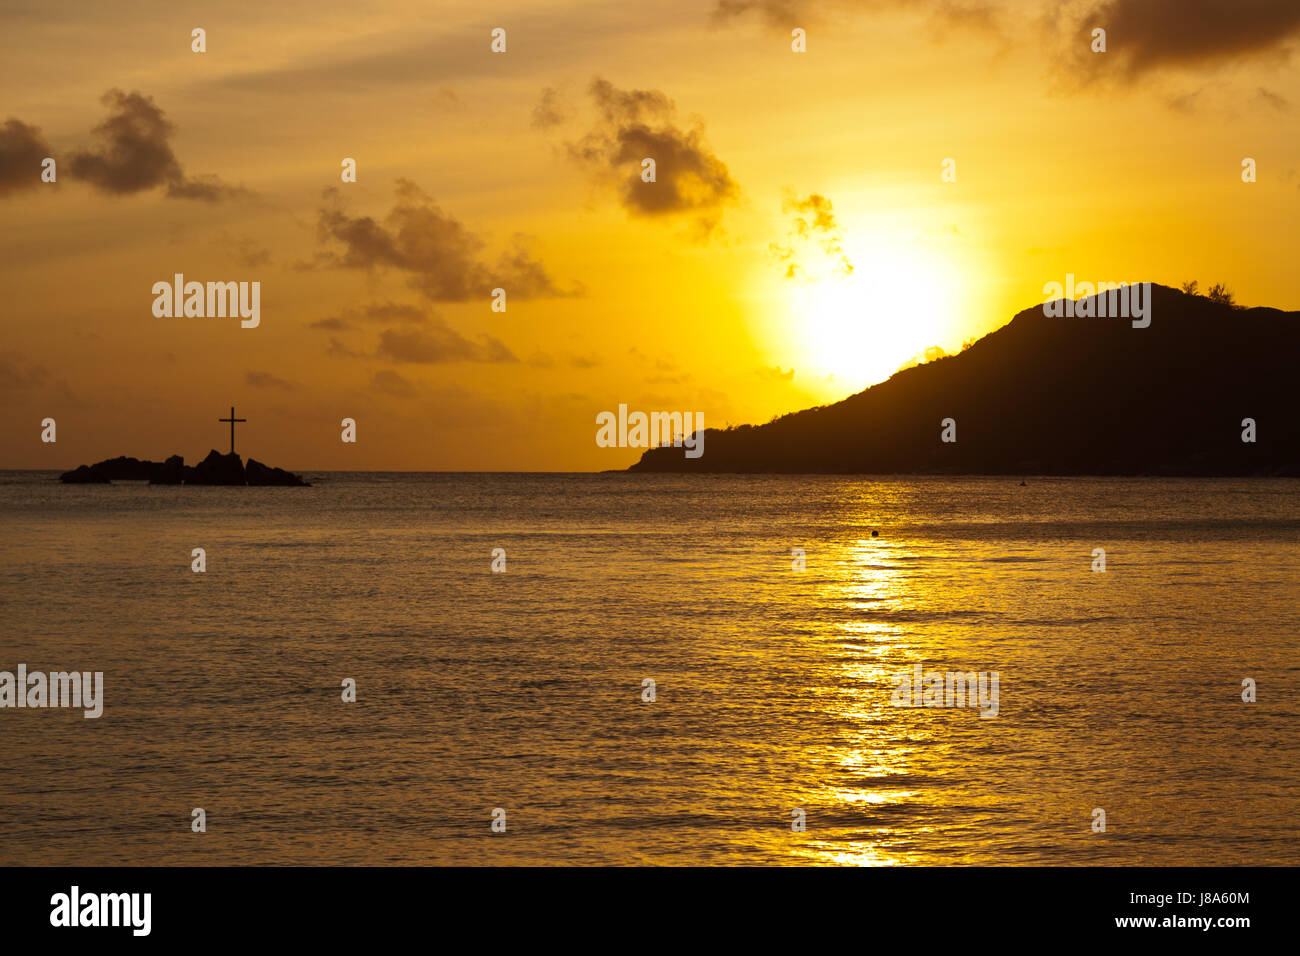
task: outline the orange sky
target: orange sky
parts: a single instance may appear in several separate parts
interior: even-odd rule
[[[291,469],[582,470],[627,467],[641,450],[597,447],[595,415],[619,408],[703,412],[706,426],[753,422],[843,397],[888,375],[933,345],[952,352],[1044,298],[1043,285],[1072,274],[1089,281],[1226,282],[1241,303],[1297,309],[1295,223],[1300,213],[1296,4],[1160,0],[1066,3],[747,2],[573,3],[289,3],[9,3],[0,18],[0,151],[0,286],[7,292],[0,345],[0,467],[66,468],[118,454],[195,459],[228,440],[217,418],[238,407],[240,452]],[[243,330],[236,318],[155,318],[151,286],[178,273],[197,281],[260,281],[261,325]],[[357,419],[357,444],[339,441],[341,418]],[[40,182],[40,158],[56,158],[57,183]],[[1108,29],[1106,53],[1089,51],[1092,27]],[[42,418],[57,419],[58,443],[40,442]],[[657,182],[641,182],[641,158],[656,157]],[[357,159],[357,183],[340,181],[343,158]],[[1257,160],[1258,182],[1242,183],[1242,158]],[[506,28],[506,53],[490,51],[492,28]],[[507,311],[491,311],[491,288],[506,288]],[[207,30],[207,53],[191,52],[193,28]],[[793,28],[807,30],[807,52],[791,52]],[[944,159],[955,160],[956,182],[941,181]]]

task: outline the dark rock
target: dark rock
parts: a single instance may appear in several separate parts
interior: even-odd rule
[[[269,466],[249,457],[245,471],[247,484],[259,486],[305,486],[309,484],[297,475],[282,469]]]
[[[106,460],[89,466],[83,465],[59,476],[63,483],[109,483],[116,480],[140,480],[155,484],[293,486],[302,487],[311,484],[291,472],[249,459],[246,469],[238,454],[223,454],[213,450],[196,466],[185,466],[182,456],[174,455],[161,463],[124,457]]]
[[[81,465],[77,469],[63,473],[59,479],[64,483],[110,483],[110,479],[101,473],[97,473],[90,467],[86,465]]]
[[[246,485],[246,477],[242,461],[238,455],[234,453],[223,455],[215,450],[210,450],[209,454],[195,466],[184,468],[184,480],[186,484],[205,485]]]
[[[150,484],[181,484],[184,478],[185,472],[184,459],[178,455],[172,455],[163,463],[155,467],[150,479]]]
[[[146,481],[150,479],[152,469],[157,467],[157,463],[121,456],[113,459],[105,460],[88,467],[83,465],[74,471],[61,475],[61,480],[68,483],[105,483],[117,480],[137,480]],[[82,475],[83,469],[89,475]]]

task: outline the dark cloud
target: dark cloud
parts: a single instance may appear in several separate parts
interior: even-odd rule
[[[261,371],[248,371],[246,375],[246,384],[252,387],[261,388],[270,388],[284,390],[293,390],[296,386],[272,373]]]
[[[1293,0],[1107,0],[1089,6],[1075,24],[1076,61],[1095,73],[1106,68],[1105,58],[1117,57],[1129,79],[1166,66],[1197,66],[1279,50],[1288,40],[1300,35],[1300,4]],[[1106,29],[1107,53],[1093,55],[1088,46],[1093,28]]]
[[[1059,0],[1045,3],[1044,24],[1055,34],[1064,27],[1068,35],[1065,60],[1071,72],[1088,77],[1111,71],[1116,64],[1127,79],[1169,66],[1197,66],[1282,51],[1300,35],[1300,3],[1291,0]],[[909,0],[717,0],[713,13],[715,23],[724,24],[753,15],[782,30],[830,22],[852,14],[875,15],[888,10],[928,12],[931,22],[946,28],[1002,31],[1013,21],[1025,18],[1024,3],[1011,3],[1006,0],[930,0],[924,4]],[[1100,27],[1107,31],[1107,53],[1094,55],[1090,49],[1092,29]]]
[[[687,212],[694,216],[702,234],[708,235],[718,223],[722,207],[738,198],[739,190],[724,163],[705,146],[703,126],[697,122],[687,130],[676,124],[674,102],[658,90],[619,90],[606,80],[597,77],[588,88],[599,115],[595,126],[582,139],[566,144],[571,157],[596,173],[598,177],[618,184],[621,204],[631,213],[644,216],[660,216]],[[656,182],[642,181],[642,160],[648,158],[654,159]]]
[[[227,185],[214,175],[202,175],[197,177],[187,178],[169,182],[166,194],[168,198],[185,199],[214,202],[227,198],[249,195],[247,190]]]
[[[442,210],[410,180],[398,180],[396,203],[382,223],[369,216],[353,217],[342,209],[337,188],[326,189],[327,206],[320,211],[318,227],[321,240],[341,242],[345,248],[341,255],[332,255],[331,265],[368,270],[388,266],[411,274],[410,284],[434,302],[459,302],[490,296],[492,288],[503,287],[512,300],[571,294],[560,291],[541,263],[529,254],[518,236],[494,268],[482,260],[484,241]]]
[[[69,163],[70,175],[110,194],[129,195],[165,185],[168,198],[192,199],[210,202],[242,194],[244,190],[228,186],[214,176],[187,177],[171,146],[170,138],[175,128],[152,99],[138,92],[126,93],[114,88],[101,98],[110,111],[109,117],[91,132],[97,143],[94,149],[74,152]]]
[[[139,93],[126,94],[119,90],[111,90],[102,99],[110,109],[110,116],[92,132],[99,145],[97,150],[78,151],[71,157],[70,168],[72,175],[104,191],[117,194],[130,194],[184,179],[183,171],[168,141],[174,128],[151,99]]]
[[[837,269],[847,275],[855,269],[843,251],[839,229],[831,201],[821,194],[813,193],[802,199],[788,191],[782,203],[782,211],[793,216],[790,238],[787,244],[771,243],[770,249],[775,258],[785,265],[785,278],[794,279],[801,269],[796,246],[812,242],[823,254],[837,261]]]
[[[41,185],[41,162],[52,154],[50,148],[38,129],[11,117],[0,129],[0,196],[23,189],[32,188]]]
[[[397,361],[424,364],[436,364],[462,361],[485,363],[506,363],[519,361],[516,357],[500,340],[485,334],[476,342],[466,338],[440,320],[436,320],[428,328],[405,331],[387,329],[381,335],[377,356]]]

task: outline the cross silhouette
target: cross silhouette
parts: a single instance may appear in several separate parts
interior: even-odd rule
[[[219,422],[230,422],[231,438],[230,453],[234,454],[234,426],[236,422],[246,422],[248,419],[240,418],[235,418],[234,413],[234,408],[232,405],[230,412],[230,418],[219,419]]]

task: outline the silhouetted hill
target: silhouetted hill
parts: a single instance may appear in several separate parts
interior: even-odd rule
[[[888,380],[837,403],[788,415],[765,425],[706,430],[701,458],[686,458],[681,448],[649,449],[631,472],[912,473],[1136,475],[1300,475],[1300,403],[1297,399],[1297,358],[1300,354],[1300,313],[1266,308],[1238,309],[1153,283],[1150,327],[1134,328],[1128,318],[1048,318],[1040,305],[1021,312],[1007,325],[981,339],[960,354],[898,372]],[[956,443],[941,442],[941,419],[956,419]],[[1244,418],[1257,422],[1256,443],[1242,442]]]

